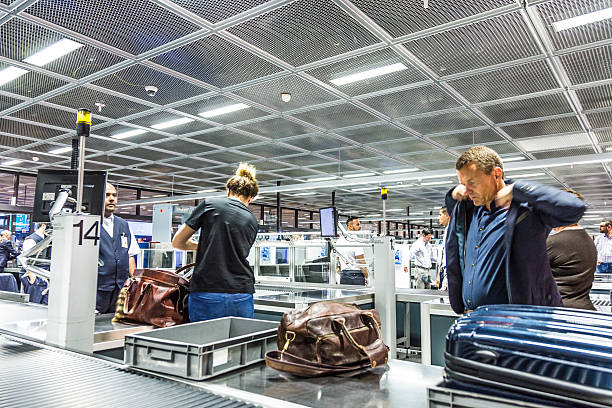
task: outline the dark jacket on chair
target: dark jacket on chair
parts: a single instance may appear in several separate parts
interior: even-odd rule
[[[546,240],[553,227],[570,225],[577,222],[586,210],[586,204],[572,194],[547,186],[523,180],[517,180],[514,184],[512,201],[506,219],[504,244],[506,248],[505,263],[505,278],[509,303],[554,306],[562,306],[561,298],[551,271],[547,253]],[[466,237],[475,207],[470,198],[459,202],[452,199],[452,189],[446,194],[446,204],[450,219],[446,240],[448,289],[451,306],[456,313],[460,314],[465,311],[462,294],[463,281],[462,276],[462,267],[464,259]],[[507,180],[506,184],[513,183]]]

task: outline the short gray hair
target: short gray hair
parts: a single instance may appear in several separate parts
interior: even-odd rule
[[[491,172],[496,166],[503,170],[503,164],[499,155],[493,150],[485,146],[474,146],[463,153],[456,161],[456,170],[460,170],[471,163],[475,163],[478,169],[486,174],[491,174]]]

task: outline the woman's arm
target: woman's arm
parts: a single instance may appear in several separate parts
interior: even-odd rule
[[[198,243],[191,240],[190,239],[196,231],[190,227],[185,224],[183,224],[179,230],[175,235],[172,241],[172,245],[175,249],[184,250],[197,250],[198,246]]]

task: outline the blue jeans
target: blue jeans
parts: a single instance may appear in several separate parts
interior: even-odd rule
[[[252,294],[238,293],[239,294],[227,293],[193,292],[189,294],[188,303],[190,322],[194,322],[207,320],[231,316],[250,318],[254,318],[254,303]]]
[[[612,263],[603,263],[603,262],[598,265],[597,268],[597,273],[612,273]]]

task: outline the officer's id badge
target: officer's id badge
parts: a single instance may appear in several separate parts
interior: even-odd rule
[[[126,235],[122,235],[121,238],[121,246],[124,248],[128,248],[128,242],[127,237]]]

